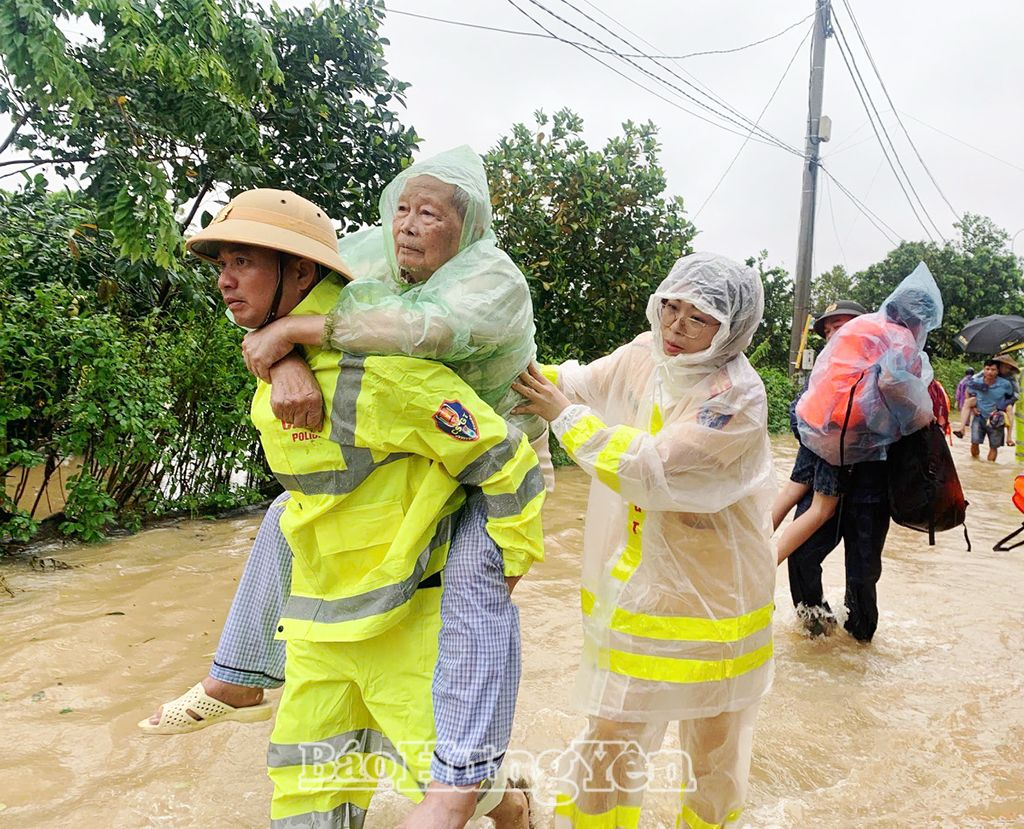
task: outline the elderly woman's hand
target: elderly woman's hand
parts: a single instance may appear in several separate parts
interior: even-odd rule
[[[242,340],[242,353],[248,370],[254,375],[265,382],[271,382],[270,368],[291,352],[294,346],[294,340],[289,334],[287,326],[289,319],[285,318],[274,322],[261,329],[247,333]]]
[[[526,402],[512,410],[516,414],[535,414],[550,422],[556,419],[570,404],[569,399],[553,384],[543,376],[537,364],[532,362],[527,371],[521,374],[518,382],[512,383],[512,389],[525,398]]]
[[[321,390],[311,370],[304,360],[296,354],[290,354],[280,361],[272,368],[273,378],[271,388],[271,408],[276,417],[294,427],[305,428],[319,432],[324,422],[324,404]]]

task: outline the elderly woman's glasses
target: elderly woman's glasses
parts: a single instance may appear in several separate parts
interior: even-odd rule
[[[672,304],[672,300],[662,299],[659,310],[659,320],[667,327],[671,327],[681,320],[681,334],[690,339],[696,339],[702,336],[709,327],[717,328],[722,324],[717,321],[710,322],[689,314],[684,315],[683,308]]]

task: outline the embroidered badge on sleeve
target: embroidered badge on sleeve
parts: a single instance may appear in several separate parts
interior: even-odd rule
[[[476,420],[472,413],[456,400],[445,400],[433,415],[433,420],[438,429],[454,438],[464,441],[476,441],[480,437]]]

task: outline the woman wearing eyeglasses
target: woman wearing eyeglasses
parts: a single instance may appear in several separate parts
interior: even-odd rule
[[[710,253],[681,258],[647,304],[651,331],[587,366],[572,361],[542,373],[535,365],[515,387],[528,401],[520,410],[545,417],[567,452],[593,479],[585,530],[581,593],[584,643],[575,697],[588,719],[588,727],[569,755],[576,759],[568,792],[559,798],[556,827],[637,827],[644,790],[667,781],[642,777],[646,761],[659,750],[668,725],[678,720],[683,763],[673,765],[683,789],[678,826],[719,827],[738,820],[745,800],[756,710],[772,676],[772,619],[775,561],[770,542],[770,508],[775,486],[767,430],[767,403],[763,384],[743,354],[763,316],[763,289],[754,270]],[[663,753],[652,772],[665,774]]]

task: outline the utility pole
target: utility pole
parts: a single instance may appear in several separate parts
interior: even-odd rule
[[[798,245],[794,286],[794,306],[789,361],[791,374],[801,369],[796,363],[801,346],[809,307],[819,150],[820,141],[828,139],[827,131],[823,137],[821,129],[825,49],[825,39],[831,35],[830,14],[830,0],[816,0],[816,15],[813,33],[808,113]]]

